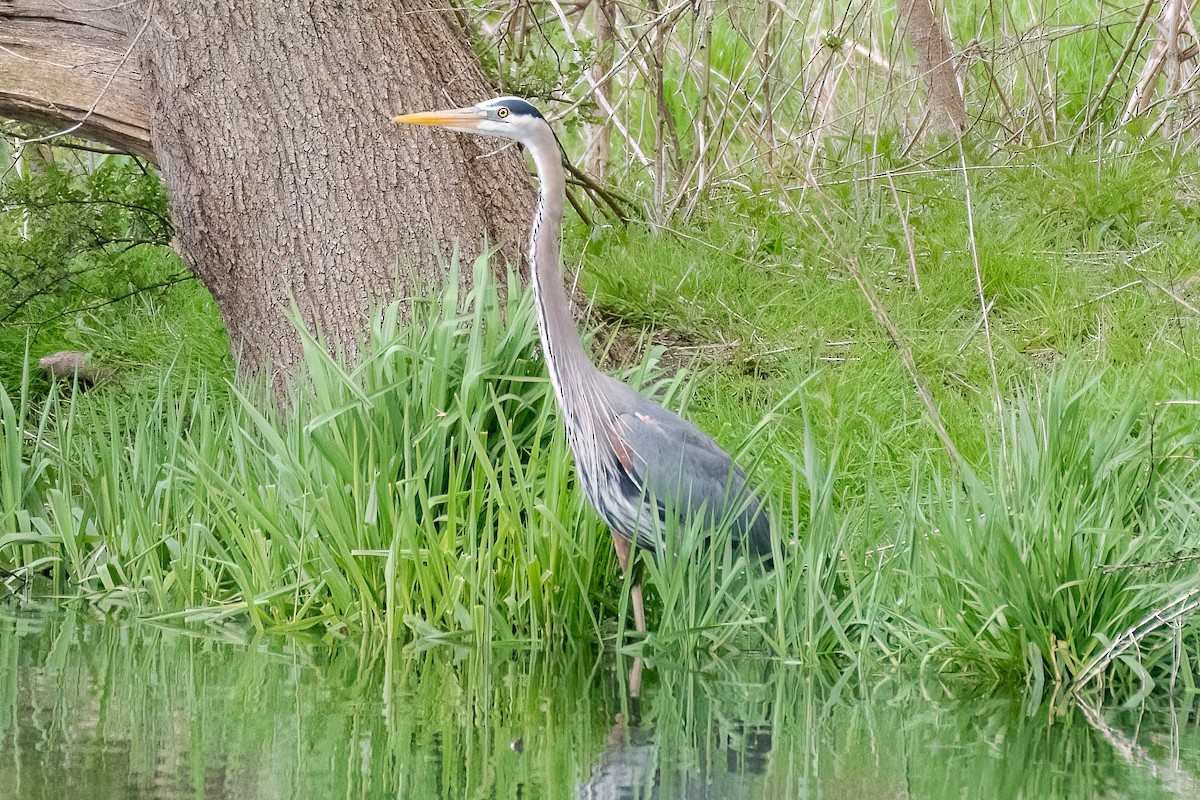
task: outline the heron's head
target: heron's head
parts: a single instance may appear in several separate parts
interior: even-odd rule
[[[548,128],[548,123],[539,111],[527,101],[516,97],[506,96],[488,100],[471,107],[428,112],[420,112],[394,117],[393,122],[439,127],[457,131],[513,139],[522,142],[527,142],[538,133]]]

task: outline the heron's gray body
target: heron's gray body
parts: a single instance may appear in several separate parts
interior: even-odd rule
[[[661,550],[670,515],[682,526],[698,520],[709,529],[728,523],[735,546],[744,540],[753,553],[762,556],[770,553],[770,534],[766,516],[747,485],[745,475],[706,433],[616,380],[600,376],[609,382],[605,406],[588,422],[567,415],[567,431],[577,462],[591,465],[578,471],[584,490],[600,517],[616,532],[646,549]]]
[[[540,178],[539,204],[530,235],[530,259],[539,329],[552,381],[576,460],[578,474],[589,501],[612,530],[640,547],[662,550],[668,514],[677,514],[679,524],[687,524],[700,515],[709,528],[728,521],[734,543],[744,541],[757,556],[771,553],[769,520],[746,484],[745,476],[723,449],[701,429],[595,368],[585,351],[570,312],[559,266],[560,229],[566,190],[560,148],[549,125],[542,120],[522,141],[532,155]]]
[[[500,97],[469,108],[397,116],[399,122],[443,127],[460,131],[514,139],[524,145],[533,158],[539,178],[539,202],[531,230],[529,256],[539,331],[550,378],[576,461],[577,472],[589,501],[613,532],[621,567],[628,567],[630,544],[661,551],[672,514],[680,524],[729,525],[733,541],[766,558],[772,552],[769,522],[744,475],[725,451],[700,429],[622,383],[598,371],[586,353],[572,317],[560,269],[560,237],[566,185],[562,150],[548,123],[534,107],[520,98]],[[634,603],[639,629],[644,630],[640,586],[634,586]]]

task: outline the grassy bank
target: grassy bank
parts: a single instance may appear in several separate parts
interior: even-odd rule
[[[227,362],[209,357],[216,334],[130,353],[123,376],[86,394],[38,383],[27,369],[3,386],[0,463],[0,554],[9,592],[83,596],[157,619],[347,634],[378,629],[400,644],[596,641],[666,658],[694,650],[751,651],[808,663],[828,659],[864,670],[896,663],[991,682],[1102,687],[1120,696],[1193,687],[1200,642],[1192,611],[1197,589],[1196,324],[1192,298],[1197,238],[1189,188],[1195,165],[1164,152],[1122,156],[1040,156],[979,169],[832,177],[825,188],[795,197],[796,211],[753,200],[709,210],[702,224],[677,233],[629,228],[567,237],[597,311],[643,334],[643,355],[624,376],[705,427],[752,468],[770,495],[783,566],[768,575],[736,563],[722,548],[701,552],[683,530],[679,559],[644,563],[654,633],[642,642],[623,629],[627,596],[606,534],[580,494],[538,353],[528,298],[515,289],[503,308],[479,264],[480,287],[469,298],[446,294],[421,306],[416,326],[400,328],[389,309],[373,319],[362,362],[347,367],[312,341],[292,406],[280,413],[259,387],[231,386]],[[215,330],[211,307],[186,300],[195,287],[181,286],[139,299],[146,314],[127,314],[127,333],[156,319],[165,331]],[[25,364],[58,344],[47,335],[6,363]]]

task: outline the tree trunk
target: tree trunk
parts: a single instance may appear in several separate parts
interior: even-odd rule
[[[452,10],[430,0],[310,2],[299,0],[140,0],[126,5],[103,0],[44,1],[0,0],[0,43],[16,54],[0,63],[0,114],[67,127],[100,98],[81,134],[152,156],[168,188],[179,249],[195,273],[213,294],[244,365],[270,367],[279,387],[301,353],[287,316],[293,305],[307,325],[318,325],[334,343],[352,352],[371,308],[391,298],[443,284],[450,250],[460,244],[464,260],[477,256],[484,241],[503,244],[505,256],[518,263],[535,195],[515,148],[487,157],[479,139],[398,128],[389,120],[397,113],[478,102],[491,94]],[[53,73],[54,81],[12,79],[32,56],[29,72]],[[141,130],[150,132],[147,147],[130,146]]]
[[[961,133],[966,128],[966,108],[953,65],[949,41],[936,18],[931,0],[899,0],[897,4],[898,15],[916,54],[918,70],[927,87],[926,110],[923,129],[931,133]]]

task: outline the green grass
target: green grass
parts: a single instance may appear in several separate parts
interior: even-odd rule
[[[265,388],[214,389],[205,375],[163,373],[157,384],[110,385],[64,402],[56,387],[34,408],[26,382],[18,393],[23,406],[4,405],[4,519],[17,521],[3,551],[15,585],[121,605],[154,619],[216,624],[233,617],[262,630],[385,631],[389,640],[421,643],[625,641],[629,583],[616,574],[610,539],[577,491],[570,456],[539,360],[530,299],[513,284],[502,307],[484,261],[475,265],[476,290],[460,299],[452,281],[441,297],[417,305],[413,325],[400,327],[395,304],[375,317],[359,363],[347,368],[315,338],[306,338],[306,372],[285,412],[277,411]],[[644,563],[657,632],[632,646],[639,652],[752,649],[809,660],[852,649],[845,621],[878,593],[844,585],[838,557],[850,531],[832,510],[832,479],[810,443],[802,469],[810,485],[793,487],[792,511],[812,521],[783,539],[779,569],[769,574],[734,557],[720,533],[709,548],[696,528],[668,532],[680,557]],[[629,374],[670,406],[682,399],[680,379],[659,379],[652,356]],[[810,635],[798,642],[788,629],[800,615]],[[792,551],[825,553],[798,563]]]
[[[980,282],[990,305],[991,355],[982,328],[962,178],[953,167],[893,177],[905,213],[903,222],[885,182],[850,177],[806,198],[806,205],[794,216],[751,204],[713,213],[712,223],[681,238],[636,228],[591,245],[582,279],[600,309],[626,322],[643,325],[663,343],[682,343],[718,370],[720,389],[697,396],[690,412],[710,430],[744,430],[814,372],[804,395],[823,443],[843,446],[841,466],[852,474],[868,469],[869,484],[909,480],[907,462],[939,447],[889,339],[872,319],[849,269],[857,263],[910,347],[958,447],[971,458],[981,458],[988,444],[981,425],[992,412],[992,364],[1005,395],[1060,366],[1102,375],[1104,385],[1138,384],[1153,402],[1188,393],[1197,384],[1196,319],[1164,291],[1179,287],[1188,296],[1200,239],[1185,193],[1195,167],[1152,152],[1095,162],[1091,157],[1029,156],[970,173]],[[791,423],[772,426],[790,453],[798,450],[802,427],[793,414]],[[912,279],[904,224],[910,227],[917,272]]]
[[[936,643],[929,655],[967,673],[988,672],[1000,680],[1065,685],[1084,680],[1109,645],[1150,617],[1155,622],[1137,635],[1156,638],[1145,649],[1156,656],[1111,666],[1109,680],[1131,683],[1131,693],[1142,690],[1156,659],[1166,656],[1173,641],[1169,615],[1177,601],[1200,592],[1200,575],[1195,571],[1200,444],[1192,412],[1173,407],[1148,413],[1144,405],[1126,399],[1111,407],[1097,396],[1094,383],[1077,388],[1060,376],[1032,396],[1021,396],[1005,420],[986,474],[968,474],[959,483],[935,478],[928,497],[914,504],[905,535],[910,549],[912,606]]]
[[[230,347],[211,297],[168,245],[172,235],[165,190],[156,172],[140,160],[64,148],[44,151],[32,145],[24,149],[25,170],[6,172],[0,188],[0,351],[14,356],[0,360],[0,383],[10,388],[22,382],[23,359],[15,356],[27,347],[35,359],[63,349],[89,353],[99,362],[135,375],[156,374],[170,363],[184,345],[207,372],[224,373],[231,369]],[[40,394],[48,388],[39,371],[30,378]],[[13,154],[5,147],[6,163]]]
[[[306,339],[308,381],[300,382],[288,412],[279,413],[263,387],[227,391],[202,374],[164,372],[155,386],[100,388],[65,405],[53,391],[34,415],[45,422],[29,450],[40,463],[53,451],[58,469],[52,479],[43,468],[12,469],[5,514],[40,491],[51,508],[62,509],[54,590],[99,595],[113,591],[141,612],[194,620],[240,615],[257,627],[270,629],[380,627],[434,638],[447,632],[537,638],[558,627],[576,636],[595,624],[589,602],[596,575],[575,565],[595,562],[596,536],[571,536],[573,527],[592,532],[596,524],[582,519],[582,501],[567,485],[565,445],[545,400],[528,300],[502,308],[482,270],[478,294],[460,301],[452,292],[418,309],[412,326],[400,329],[395,305],[374,318],[367,356],[351,370],[330,356],[316,339]],[[10,464],[21,466],[24,409],[6,414],[5,451]],[[564,574],[550,592],[544,581],[558,569]]]
[[[1154,148],[923,153],[915,163],[884,147],[866,155],[852,143],[824,153],[819,184],[787,192],[733,194],[698,206],[679,232],[638,225],[592,232],[575,222],[566,239],[597,310],[650,344],[624,375],[713,434],[764,485],[780,542],[777,570],[766,574],[729,552],[721,535],[706,549],[697,530],[674,530],[675,558],[641,559],[653,632],[643,639],[627,631],[630,580],[619,576],[607,533],[582,498],[539,354],[529,299],[514,283],[502,304],[481,261],[472,294],[444,293],[415,303],[413,325],[399,326],[396,306],[375,315],[352,365],[330,356],[318,333],[307,334],[304,367],[285,411],[264,388],[236,380],[213,302],[190,281],[81,311],[77,292],[44,301],[55,323],[0,328],[0,563],[7,592],[81,597],[153,619],[278,632],[384,633],[389,646],[597,643],[661,659],[748,652],[788,661],[870,671],[895,664],[997,683],[1108,692],[1123,698],[1195,685],[1198,633],[1191,607],[1198,512],[1196,255],[1200,241],[1193,202],[1197,156]],[[115,380],[87,393],[36,378],[35,357],[66,346],[94,352],[122,369]],[[132,263],[110,263],[106,275],[169,275],[175,263],[149,249]]]
[[[1194,321],[1176,300],[1190,273],[1181,256],[1194,246],[1185,211],[1159,196],[1179,176],[1151,153],[1145,169],[1122,172],[1108,201],[1076,206],[1046,196],[1049,186],[1096,168],[1086,160],[972,173],[973,225],[1001,395],[997,406],[980,320],[960,174],[928,173],[904,178],[920,285],[912,282],[894,208],[853,183],[810,194],[805,218],[767,217],[762,209],[713,212],[709,226],[679,238],[632,228],[592,242],[584,277],[601,310],[662,340],[628,374],[672,408],[681,408],[736,453],[767,488],[780,541],[779,568],[766,574],[722,546],[702,547],[698,530],[672,531],[677,558],[643,560],[653,631],[644,641],[628,632],[628,583],[617,572],[608,535],[582,498],[539,357],[528,296],[514,286],[502,306],[483,262],[475,265],[477,289],[462,298],[451,288],[414,308],[414,325],[400,327],[395,306],[376,315],[353,366],[330,356],[318,337],[306,339],[305,376],[282,412],[263,387],[235,385],[198,350],[87,393],[23,382],[1,392],[3,563],[11,591],[83,596],[155,619],[283,631],[381,631],[397,645],[596,642],[659,658],[748,651],[807,664],[834,662],[867,674],[878,664],[909,664],[987,682],[1102,689],[1126,697],[1194,680],[1195,622],[1182,612],[1178,653],[1172,627],[1145,621],[1174,613],[1191,596],[1198,484],[1194,428]],[[872,318],[850,269],[860,270],[903,337],[967,466],[962,472],[949,461],[892,343]],[[665,371],[664,354],[700,370]]]

